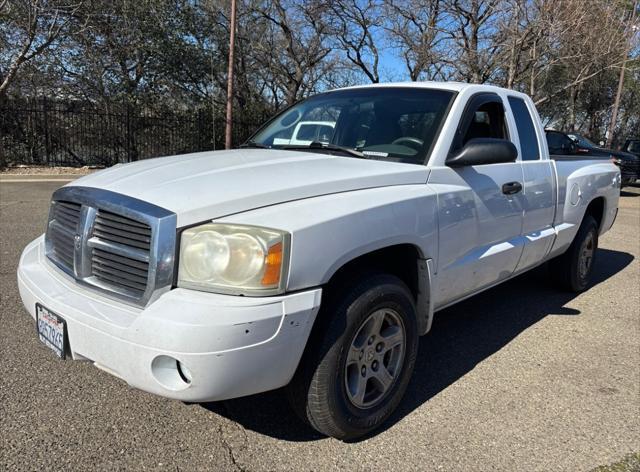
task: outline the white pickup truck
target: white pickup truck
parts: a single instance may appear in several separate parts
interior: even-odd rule
[[[587,289],[600,235],[612,227],[618,208],[620,172],[610,161],[567,156],[556,160],[549,156],[543,127],[531,100],[524,94],[491,86],[450,83],[405,83],[347,88],[313,96],[284,111],[265,125],[241,149],[152,159],[114,167],[79,179],[53,193],[46,233],[25,247],[18,268],[19,290],[26,309],[36,321],[39,338],[60,357],[88,361],[142,390],[189,402],[216,401],[253,394],[285,386],[295,411],[319,432],[342,439],[358,438],[382,424],[399,404],[413,372],[419,337],[429,332],[435,312],[548,261],[552,275],[564,289],[579,291]],[[277,145],[273,140],[301,121],[335,122],[329,142]]]

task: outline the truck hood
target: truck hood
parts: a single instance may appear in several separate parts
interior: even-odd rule
[[[639,157],[631,153],[625,151],[609,149],[600,147],[592,148],[599,152],[605,156],[612,156],[621,159],[625,161],[636,162]]]
[[[323,195],[393,185],[421,184],[427,181],[428,169],[421,165],[394,163],[306,152],[262,149],[242,149],[226,151],[207,152],[144,160],[129,164],[119,165],[81,178],[68,185],[100,188],[126,195],[160,206],[176,213],[179,227],[279,203]]]

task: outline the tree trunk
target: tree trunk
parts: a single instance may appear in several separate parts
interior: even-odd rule
[[[577,87],[571,87],[569,90],[569,98],[568,123],[567,128],[568,132],[575,132],[575,115],[577,95]]]

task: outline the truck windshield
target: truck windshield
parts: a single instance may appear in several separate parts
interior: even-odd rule
[[[341,150],[351,150],[342,155],[420,164],[425,162],[437,137],[455,93],[450,91],[431,89],[380,87],[376,88],[348,89],[330,92],[314,96],[296,104],[275,117],[256,133],[244,146],[278,149],[308,149],[314,152],[328,152],[334,154]]]

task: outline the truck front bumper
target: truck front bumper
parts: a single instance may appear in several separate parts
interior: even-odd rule
[[[177,288],[166,293],[146,308],[136,308],[105,297],[79,285],[52,265],[45,257],[43,236],[26,246],[18,268],[18,282],[21,298],[28,312],[36,319],[36,302],[65,319],[68,336],[68,351],[72,359],[90,361],[136,388],[166,397],[192,402],[213,401],[249,395],[281,387],[290,381],[296,369],[320,306],[321,288],[281,296],[257,298],[222,295]]]

